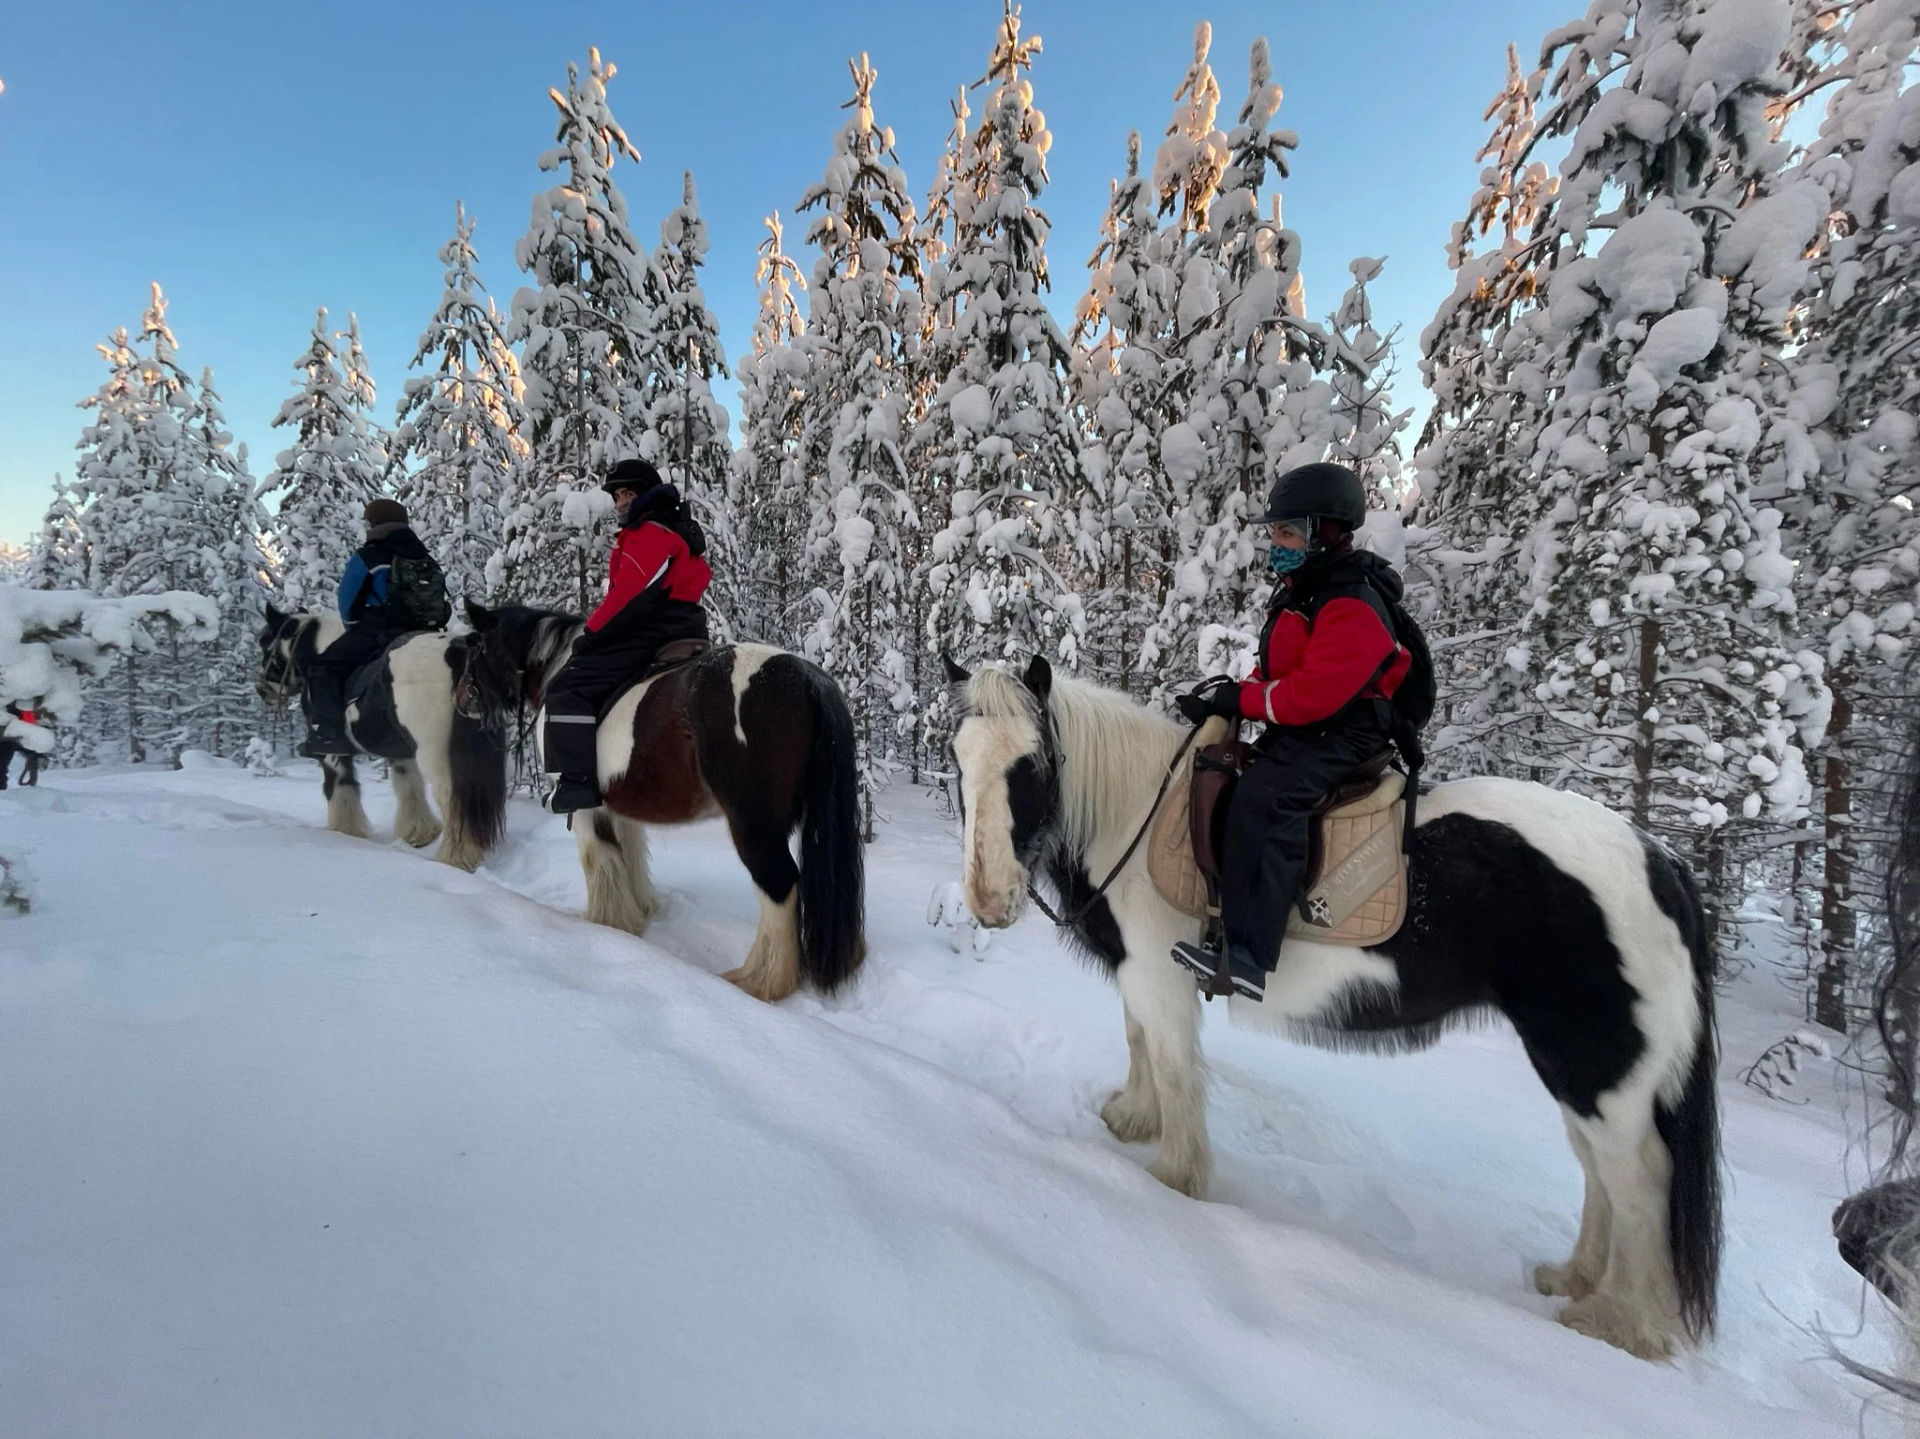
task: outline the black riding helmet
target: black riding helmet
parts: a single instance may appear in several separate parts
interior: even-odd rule
[[[1319,462],[1293,468],[1281,476],[1272,487],[1265,512],[1259,517],[1262,523],[1308,520],[1310,551],[1318,552],[1324,545],[1323,523],[1331,521],[1350,534],[1363,524],[1366,518],[1365,485],[1353,471],[1335,463]]]
[[[646,460],[634,458],[618,461],[606,475],[601,488],[609,494],[623,488],[634,490],[637,496],[622,516],[623,522],[631,524],[640,516],[661,508],[671,508],[679,503],[680,497],[678,489],[663,480],[654,466]]]

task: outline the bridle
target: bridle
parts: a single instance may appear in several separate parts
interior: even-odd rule
[[[1042,896],[1030,878],[1027,887],[1028,896],[1047,918],[1060,928],[1070,929],[1078,926],[1095,904],[1101,901],[1113,883],[1132,860],[1150,829],[1184,757],[1197,737],[1200,727],[1194,726],[1170,759],[1151,806],[1126,849],[1101,882],[1064,916],[1055,912]],[[1042,735],[1045,757],[1051,774],[1057,779],[1060,763],[1059,743],[1050,716],[1043,702],[1038,727]]]
[[[298,614],[284,617],[274,630],[263,658],[258,692],[263,700],[283,708],[292,697],[297,669],[293,654],[305,617]]]

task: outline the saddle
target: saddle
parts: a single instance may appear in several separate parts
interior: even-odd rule
[[[697,637],[688,637],[668,641],[660,647],[646,666],[621,681],[599,707],[597,718],[602,720],[627,693],[664,673],[689,663],[707,653],[712,648],[710,640]]]
[[[1301,902],[1289,912],[1287,936],[1324,944],[1361,948],[1382,943],[1397,933],[1406,915],[1407,883],[1403,846],[1405,775],[1390,766],[1391,752],[1383,752],[1350,773],[1311,814],[1308,870],[1303,878]],[[1181,912],[1215,926],[1219,917],[1218,889],[1227,813],[1237,776],[1256,757],[1252,746],[1227,736],[1227,721],[1209,718],[1198,736],[1191,783],[1172,786],[1154,819],[1148,853],[1148,869],[1159,895]]]

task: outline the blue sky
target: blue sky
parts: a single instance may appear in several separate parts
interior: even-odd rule
[[[754,311],[753,260],[768,210],[786,213],[825,165],[849,89],[845,60],[865,49],[879,72],[875,113],[894,128],[911,187],[924,196],[957,86],[984,71],[1000,0],[917,6],[857,0],[828,4],[376,4],[342,0],[323,6],[206,0],[180,7],[95,3],[12,7],[0,45],[0,539],[24,540],[37,527],[55,471],[68,472],[83,416],[75,406],[104,373],[93,347],[116,325],[137,326],[151,279],[163,283],[186,365],[213,365],[231,423],[263,476],[285,436],[269,428],[319,304],[340,324],[357,311],[387,417],[442,282],[435,252],[452,231],[456,197],[477,217],[481,273],[504,307],[521,280],[510,259],[542,177],[534,161],[554,135],[548,90],[593,43],[620,68],[609,97],[644,158],[619,172],[637,231],[649,246],[692,167],[713,242],[705,284],[731,358],[745,345]],[[1054,137],[1049,194],[1055,311],[1069,316],[1129,129],[1139,128],[1150,157],[1190,55],[1193,24],[1210,18],[1226,126],[1245,91],[1250,42],[1266,34],[1285,99],[1277,123],[1301,135],[1284,217],[1302,236],[1310,313],[1323,316],[1336,303],[1353,255],[1389,257],[1375,290],[1378,315],[1402,326],[1402,365],[1411,374],[1418,334],[1449,287],[1442,246],[1476,181],[1483,108],[1502,83],[1507,41],[1531,64],[1542,36],[1580,8],[1571,0],[1368,0],[1203,4],[1028,0],[1024,25],[1045,41],[1033,82]]]

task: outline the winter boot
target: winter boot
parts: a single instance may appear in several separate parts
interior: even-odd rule
[[[1236,995],[1256,1001],[1262,1000],[1268,972],[1259,965],[1248,950],[1239,945],[1227,946],[1223,964],[1221,951],[1190,942],[1180,942],[1172,948],[1171,957],[1200,981],[1204,997]]]
[[[595,782],[591,779],[577,775],[561,774],[556,777],[556,785],[546,802],[547,809],[558,816],[598,807],[602,802],[602,797]]]

